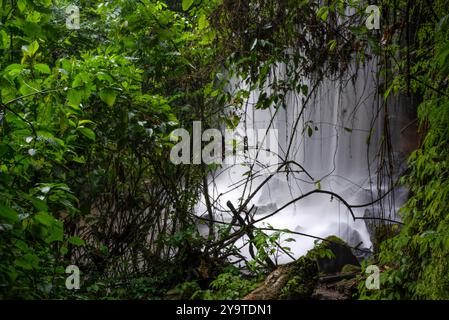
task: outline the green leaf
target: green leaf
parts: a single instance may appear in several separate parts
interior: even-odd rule
[[[71,237],[67,239],[68,242],[72,244],[77,246],[81,246],[85,245],[85,241],[82,239],[78,237]]]
[[[78,126],[81,126],[85,124],[94,124],[94,122],[90,120],[81,120],[78,122]]]
[[[17,5],[20,11],[21,12],[22,12],[26,9],[27,3],[27,1],[25,0],[18,0]]]
[[[46,213],[43,212],[38,214],[34,216],[35,221],[45,226],[49,227],[54,223],[55,219],[55,218]]]
[[[83,135],[91,140],[95,141],[96,137],[95,133],[92,129],[84,127],[79,127],[78,129]]]
[[[185,12],[186,11],[189,9],[190,9],[190,8],[194,2],[194,0],[183,0],[182,3],[182,8]]]
[[[26,67],[20,64],[12,64],[10,65],[9,65],[4,69],[4,73],[6,73],[11,76],[14,77],[20,74],[25,68]]]
[[[39,260],[37,256],[34,254],[28,253],[23,256],[15,260],[14,263],[16,267],[21,267],[21,268],[26,270],[30,270],[37,267],[39,264]]]
[[[9,47],[10,43],[10,39],[8,35],[5,30],[0,30],[0,49],[5,49]]]
[[[62,246],[60,250],[61,254],[66,255],[68,252],[68,250],[67,246]]]
[[[308,135],[310,138],[313,134],[313,131],[312,127],[309,126],[308,129]]]
[[[73,89],[68,91],[67,96],[68,101],[71,106],[77,107],[80,105],[82,97],[81,92],[77,90]]]
[[[42,73],[46,74],[50,74],[51,72],[51,70],[49,66],[45,64],[36,64],[35,66],[34,64],[34,69]]]
[[[62,241],[63,239],[64,232],[63,231],[63,225],[62,221],[61,221],[54,219],[51,229],[49,234],[45,240],[48,244],[49,243],[57,241]]]
[[[100,96],[101,100],[111,107],[114,105],[116,99],[117,93],[115,90],[109,89],[104,89],[100,91]]]
[[[46,212],[48,211],[48,207],[45,201],[35,197],[31,196],[27,194],[23,194],[22,197],[27,200],[31,202],[35,208],[39,211]]]
[[[7,222],[10,223],[14,223],[18,221],[18,213],[14,210],[1,204],[0,205],[0,221],[2,220]]]
[[[109,84],[113,83],[113,78],[108,74],[102,71],[101,71],[97,73],[97,78],[100,80],[108,82]]]
[[[26,56],[33,57],[38,50],[39,48],[39,44],[36,40],[27,46],[22,46],[22,50],[25,52]]]
[[[322,7],[321,6],[317,12],[317,17],[322,20],[325,21],[327,20],[329,13],[329,7],[325,6]]]
[[[207,18],[208,17],[204,14],[201,14],[198,20],[198,28],[201,30],[205,29],[208,25],[209,24]]]
[[[331,52],[334,51],[337,45],[337,41],[334,39],[330,41],[329,40],[328,47],[329,45],[329,49]]]
[[[367,33],[367,29],[366,26],[355,26],[353,27],[349,27],[349,30],[355,34],[358,35],[363,35]]]
[[[86,160],[84,156],[76,156],[72,158],[73,161],[79,163],[83,164],[86,163]]]
[[[394,87],[395,83],[394,82],[389,86],[384,94],[384,99],[387,100],[390,95],[391,92]]]

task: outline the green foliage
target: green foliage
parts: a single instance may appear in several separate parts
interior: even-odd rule
[[[266,228],[259,229],[257,228],[253,229],[252,239],[250,239],[248,243],[251,248],[250,251],[254,251],[253,258],[247,264],[247,266],[252,273],[257,274],[261,274],[273,267],[269,261],[276,264],[280,255],[285,254],[292,254],[291,249],[287,244],[296,240],[292,238],[285,238],[285,235],[289,235],[289,230],[275,230],[270,224],[266,224]]]
[[[382,244],[379,260],[383,267],[381,290],[373,293],[361,290],[361,298],[448,298],[449,276],[448,169],[449,112],[447,80],[449,69],[448,11],[445,1],[381,1],[384,16],[393,16],[393,22],[382,36],[368,32],[364,25],[364,11],[358,0],[348,2],[357,11],[349,21],[354,24],[331,28],[337,16],[345,16],[345,1],[334,0],[320,6],[316,1],[247,1],[248,8],[237,1],[79,0],[81,28],[73,31],[65,27],[65,7],[72,2],[64,0],[0,1],[0,298],[59,298],[150,299],[162,297],[167,289],[187,279],[178,289],[182,297],[196,299],[237,299],[252,291],[260,278],[245,278],[235,269],[223,271],[205,290],[197,283],[201,251],[210,243],[199,234],[191,214],[203,187],[203,177],[215,167],[174,166],[167,161],[172,144],[169,132],[178,127],[190,128],[192,120],[200,120],[210,127],[222,125],[235,128],[241,119],[239,112],[252,91],[263,88],[255,108],[285,107],[289,92],[298,92],[305,100],[313,94],[316,86],[304,83],[304,78],[320,79],[344,73],[352,60],[362,61],[380,53],[391,58],[378,74],[385,79],[383,92],[385,99],[401,92],[423,95],[424,100],[419,109],[419,119],[426,135],[421,147],[410,158],[410,172],[402,181],[410,187],[412,196],[402,211],[405,224],[399,235]],[[282,243],[282,232],[255,229],[250,244],[255,250],[254,260],[248,263],[252,273],[263,275],[268,260],[290,249]],[[408,8],[408,21],[420,21],[413,39],[399,47],[403,16],[391,8]],[[65,267],[75,263],[82,268],[82,289],[75,293],[65,289]],[[301,287],[301,275],[289,281],[284,293],[289,296],[301,296],[309,289]],[[248,87],[223,90],[226,80],[236,76],[248,83]],[[319,245],[309,256],[330,258],[331,252]],[[308,122],[303,133],[311,137],[318,127]],[[272,77],[279,65],[286,65],[285,77]],[[237,111],[231,116],[223,114],[223,105],[232,105]],[[219,230],[218,237],[227,238],[230,229]]]
[[[200,117],[198,95],[204,104],[215,104],[216,98],[210,96],[211,80],[205,69],[212,72],[214,49],[211,45],[214,36],[206,17],[216,3],[185,2],[184,7],[190,12],[182,13],[160,1],[79,1],[81,29],[67,30],[65,8],[70,1],[10,1],[0,1],[0,298],[41,298],[70,297],[83,298],[100,294],[107,298],[121,298],[134,289],[129,283],[136,283],[136,297],[153,297],[177,277],[182,277],[196,266],[187,257],[204,242],[190,227],[192,223],[187,214],[196,202],[201,177],[194,168],[177,168],[166,161],[171,143],[168,135],[175,128]],[[65,289],[65,267],[71,264],[78,264],[83,271],[81,292],[73,293]],[[171,273],[152,281],[142,277],[140,273],[153,274],[157,265],[171,258],[172,252],[178,252],[178,266],[167,268]],[[154,246],[151,250],[145,245],[151,236]],[[118,289],[116,284],[124,282],[128,285]],[[172,228],[166,225],[169,218],[173,223]]]
[[[281,290],[281,299],[295,300],[299,300],[310,299],[315,288],[318,282],[318,269],[317,264],[313,256],[310,256],[309,254],[301,257],[291,264],[294,266],[290,272],[292,275],[288,281],[285,285]]]
[[[211,282],[210,287],[213,291],[212,298],[218,300],[238,299],[244,297],[249,293],[256,288],[259,282],[257,278],[249,279],[245,279],[242,275],[239,270],[233,269],[232,268],[227,272],[225,272],[217,276],[215,280]]]
[[[209,285],[209,289],[202,290],[196,281],[190,281],[182,283],[177,286],[177,291],[180,295],[180,299],[205,300],[235,300],[243,298],[257,287],[261,281],[261,277],[244,277],[239,270],[234,267],[230,267],[216,277]]]
[[[361,298],[406,299],[449,299],[449,271],[449,231],[448,216],[449,183],[448,168],[449,152],[447,146],[449,139],[449,111],[447,83],[447,72],[449,65],[447,47],[449,36],[447,25],[447,3],[440,1],[429,2],[419,1],[411,3],[411,11],[422,17],[427,17],[418,26],[417,37],[418,41],[403,49],[410,52],[412,64],[409,68],[415,76],[408,87],[407,82],[407,75],[404,71],[406,60],[398,62],[395,67],[400,74],[392,82],[391,86],[395,86],[399,90],[409,90],[423,95],[424,100],[419,107],[418,117],[425,136],[420,148],[409,157],[409,173],[401,181],[410,188],[411,196],[401,211],[405,225],[398,235],[382,243],[378,261],[384,267],[381,276],[381,291],[367,291],[364,285],[360,285]],[[420,5],[425,11],[415,11]],[[400,50],[394,47],[396,53]]]
[[[315,240],[315,245],[313,249],[308,252],[308,256],[314,259],[331,259],[335,258],[334,254],[330,248],[329,247],[329,243],[334,243],[340,245],[346,246],[347,245],[343,240],[336,236],[330,236],[325,239],[326,241]]]

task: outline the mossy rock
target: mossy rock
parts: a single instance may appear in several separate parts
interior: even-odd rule
[[[244,298],[244,300],[299,300],[310,299],[318,282],[318,269],[315,261],[307,256],[303,256],[294,262],[280,266],[267,277],[264,283]]]
[[[359,262],[352,252],[349,246],[341,239],[335,236],[329,236],[323,242],[318,245],[308,253],[308,256],[315,258],[317,262],[320,274],[333,274],[341,272],[343,267],[346,265],[352,265],[360,267]],[[323,256],[326,250],[332,252],[332,257],[327,256]]]
[[[340,245],[347,246],[346,242],[340,238],[334,235],[332,235],[324,239],[327,241],[324,241],[320,244],[323,246],[329,246],[330,243],[338,244]]]
[[[361,271],[361,267],[359,266],[348,264],[342,267],[341,271],[342,274],[353,273],[359,273]]]

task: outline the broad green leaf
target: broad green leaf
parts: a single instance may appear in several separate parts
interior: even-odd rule
[[[51,72],[51,70],[49,66],[45,64],[36,64],[35,66],[34,64],[34,69],[42,73],[46,74],[50,74]]]
[[[26,95],[38,92],[40,90],[40,86],[38,82],[33,80],[31,81],[23,81],[23,83],[20,87],[19,91],[22,95]]]
[[[207,16],[205,14],[201,14],[198,20],[198,28],[201,30],[206,29],[204,28],[208,27],[209,23],[207,19]]]
[[[81,246],[85,245],[85,241],[82,239],[78,237],[71,237],[67,239],[68,242],[72,244],[77,246]]]
[[[19,64],[10,64],[12,65],[8,65],[4,70],[4,72],[13,77],[20,74],[25,68],[23,65]]]
[[[182,8],[185,12],[186,11],[189,9],[190,9],[190,8],[194,2],[194,0],[183,0],[182,3]]]
[[[20,267],[26,270],[30,270],[37,267],[39,265],[39,261],[38,257],[34,254],[30,253],[28,253],[18,258],[14,261],[14,265],[18,267]]]
[[[78,123],[79,126],[81,126],[85,124],[94,124],[94,122],[90,120],[80,120]]]
[[[10,37],[8,35],[5,30],[0,30],[0,49],[5,49],[9,47],[10,45]]]
[[[54,223],[55,219],[55,218],[44,212],[43,212],[36,214],[34,217],[35,221],[45,226],[49,227]]]
[[[75,107],[77,107],[80,105],[82,97],[82,93],[78,90],[74,89],[67,91],[67,97],[69,104]]]
[[[18,0],[17,3],[18,9],[19,7],[20,12],[23,12],[26,8],[27,4],[27,0]]]
[[[100,96],[101,100],[111,107],[114,105],[116,99],[117,93],[115,90],[109,89],[104,89],[100,91]]]
[[[23,194],[22,197],[27,200],[30,201],[37,210],[42,212],[46,212],[48,211],[48,207],[45,201],[27,194]]]
[[[27,46],[22,46],[22,50],[25,52],[26,56],[33,57],[38,50],[39,48],[39,44],[36,40]]]
[[[79,163],[83,164],[86,163],[86,160],[84,156],[76,156],[72,158],[73,161]]]
[[[63,239],[64,234],[63,229],[63,223],[60,221],[56,219],[54,219],[49,234],[45,240],[45,241],[49,243],[58,241],[62,241]]]
[[[113,78],[108,74],[102,71],[101,71],[97,73],[97,78],[100,80],[106,81],[110,84],[113,83]]]
[[[94,141],[96,138],[95,132],[92,129],[84,127],[79,127],[77,130],[81,132],[85,137],[89,138],[89,139]]]
[[[18,221],[18,213],[14,210],[8,207],[1,204],[0,205],[0,221],[5,221],[9,223],[14,223]]]

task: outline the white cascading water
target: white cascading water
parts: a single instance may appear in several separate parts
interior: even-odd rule
[[[377,156],[383,124],[383,116],[376,92],[376,61],[371,61],[354,71],[357,75],[354,80],[324,81],[317,89],[313,99],[309,101],[296,129],[288,158],[297,162],[313,177],[313,181],[304,173],[278,173],[263,187],[251,201],[246,208],[257,207],[255,220],[271,213],[293,199],[317,188],[318,184],[320,189],[331,191],[339,195],[352,205],[369,203],[377,198],[376,180]],[[286,229],[322,238],[332,235],[342,238],[352,246],[371,248],[370,236],[364,220],[353,220],[347,207],[341,202],[327,194],[314,194],[287,207],[273,216],[257,224],[259,227],[270,225],[276,229]],[[230,222],[232,216],[226,204],[229,200],[237,207],[258,187],[265,177],[257,177],[247,185],[239,183],[246,179],[247,166],[236,165],[225,167],[209,178],[209,194],[214,207],[215,218]],[[278,130],[278,152],[281,158],[285,157],[295,124],[303,104],[304,96],[292,92],[287,98],[287,107],[278,109],[271,127]],[[253,92],[248,100],[239,125],[239,129],[268,129],[275,109],[257,110],[253,107],[258,98],[258,92]],[[284,234],[281,239],[294,238],[294,242],[282,243],[290,248],[295,258],[303,255],[314,246],[315,238],[294,234]],[[283,263],[291,261],[291,257],[280,251],[276,262]],[[198,206],[198,213],[203,214],[207,211],[203,200]],[[364,215],[366,208],[353,209],[355,215],[359,217]],[[243,255],[249,256],[247,245],[241,248]],[[238,87],[243,85],[236,81],[233,85]],[[247,239],[241,239],[237,244],[241,244]],[[278,75],[282,75],[282,71],[278,71]],[[309,127],[314,129],[310,133]]]

